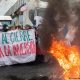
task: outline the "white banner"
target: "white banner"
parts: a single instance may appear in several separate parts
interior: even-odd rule
[[[25,63],[30,62],[35,60],[36,54],[36,48],[35,35],[35,31],[32,29],[28,30],[18,30],[6,32],[1,32],[0,35],[0,66],[9,65],[15,64],[18,63]]]

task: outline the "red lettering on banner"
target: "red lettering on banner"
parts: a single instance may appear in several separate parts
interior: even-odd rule
[[[0,57],[4,57],[1,47],[0,50]]]
[[[7,54],[6,50],[6,46],[4,44],[4,53]]]
[[[13,45],[13,52],[15,56],[18,55],[33,54],[37,53],[36,52],[36,45],[34,41],[30,41],[30,42],[21,43],[19,44]],[[10,51],[10,50],[9,49],[9,51]]]
[[[5,56],[10,56],[11,55],[10,46],[9,45],[7,46],[4,45],[4,50]]]
[[[28,54],[32,54],[32,44],[30,40],[29,45],[29,49],[27,50],[29,50]]]
[[[36,53],[36,45],[33,40],[32,42],[31,40],[30,44],[31,50],[30,48],[31,52],[32,53],[34,53],[32,54]]]
[[[31,54],[32,50],[31,52],[31,45],[29,41],[28,46],[28,50],[27,54]]]
[[[20,46],[20,50],[19,51],[20,55],[23,54],[23,43],[21,43]]]
[[[28,46],[29,48],[28,44],[30,43],[27,42],[25,43],[24,44],[25,54],[29,53]]]
[[[6,56],[10,56],[11,55],[10,46],[8,44],[8,51]]]
[[[19,50],[19,45],[17,44],[15,45],[13,45],[13,51],[14,55],[18,55],[20,51]]]
[[[24,43],[25,54],[31,54],[36,53],[36,43],[35,45],[34,41],[30,41],[29,43]]]

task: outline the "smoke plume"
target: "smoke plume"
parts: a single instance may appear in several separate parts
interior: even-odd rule
[[[80,0],[48,0],[48,4],[49,3],[45,13],[44,19],[40,30],[40,35],[41,47],[46,50],[49,49],[49,48],[51,44],[52,38],[57,38],[55,39],[60,40],[62,38],[61,35],[62,35],[59,31],[60,27],[61,28],[64,28],[65,24],[67,27],[69,32],[71,30],[69,30],[71,26],[75,28],[77,27],[78,29],[79,30],[74,33],[78,36],[77,37],[79,37],[79,32],[80,27],[79,29],[80,25]],[[78,41],[76,42],[80,41],[80,38],[78,38],[76,41]],[[64,34],[63,37],[63,38],[65,38]],[[74,41],[77,38],[75,37]],[[71,42],[74,44],[74,42],[75,41]],[[63,30],[65,29],[61,29]],[[66,34],[67,36],[67,33]]]

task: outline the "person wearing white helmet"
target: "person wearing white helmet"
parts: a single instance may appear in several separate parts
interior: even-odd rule
[[[35,16],[34,19],[36,23],[35,24],[36,28],[37,27],[41,24],[42,24],[43,18],[40,16]]]

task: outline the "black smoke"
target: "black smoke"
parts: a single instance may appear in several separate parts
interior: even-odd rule
[[[48,4],[49,3],[47,8],[45,14],[41,29],[40,30],[40,37],[41,45],[42,49],[46,49],[45,50],[49,49],[49,48],[51,45],[52,37],[54,37],[58,40],[60,40],[60,35],[58,31],[59,28],[64,26],[65,25],[69,26],[70,24],[76,27],[77,25],[80,30],[79,26],[80,28],[80,0],[48,0]],[[73,13],[75,16],[74,18],[72,15]],[[77,34],[79,35],[79,30]]]

